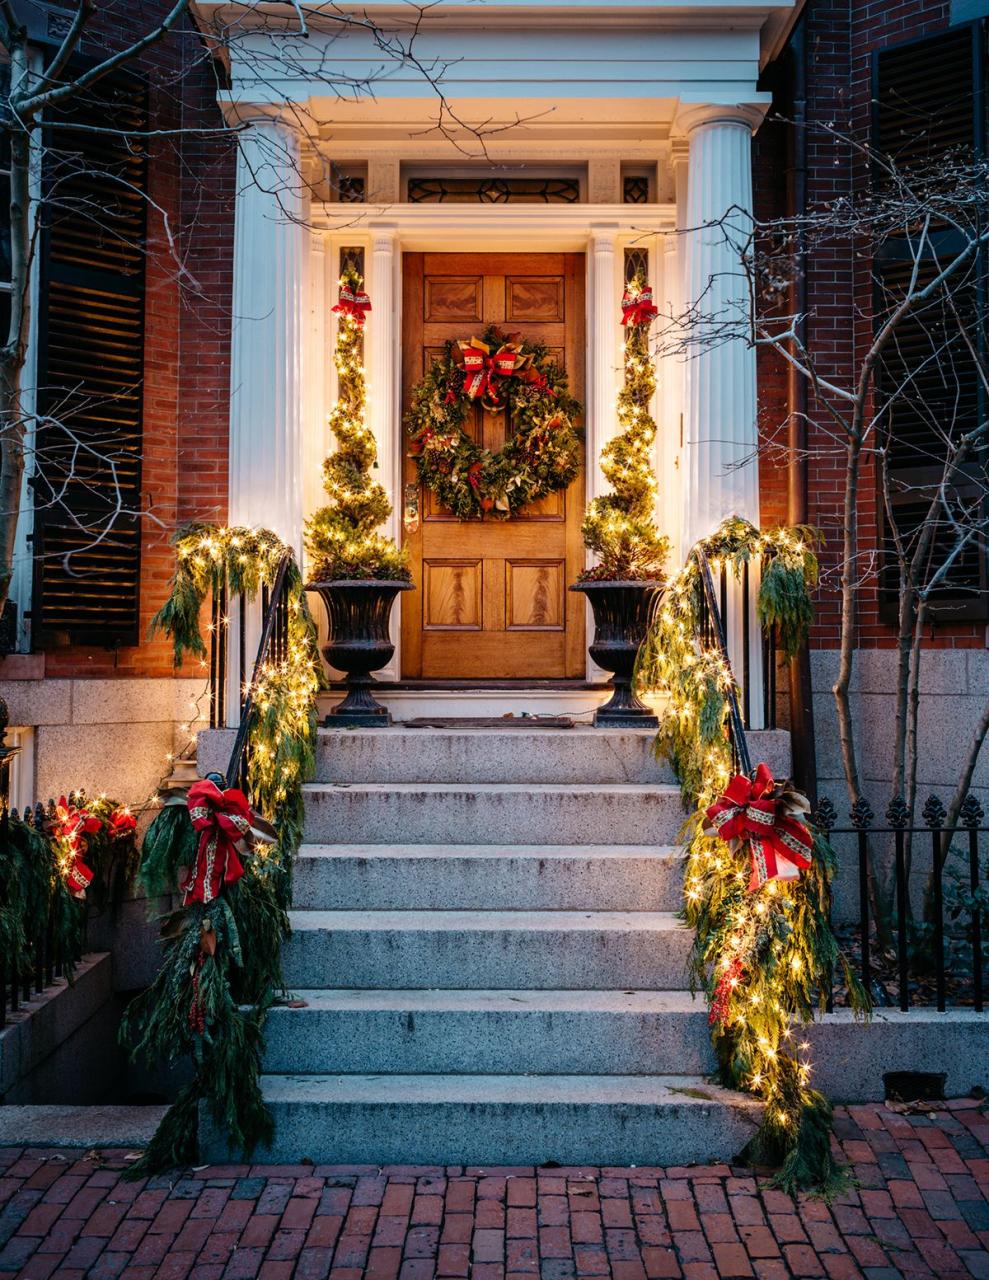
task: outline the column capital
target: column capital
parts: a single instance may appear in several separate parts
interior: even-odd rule
[[[370,220],[367,225],[372,243],[372,251],[382,252],[387,251],[393,251],[398,241],[398,226],[395,222],[387,221]]]
[[[706,125],[719,124],[741,126],[752,132],[756,131],[762,122],[771,104],[768,95],[756,95],[756,100],[744,103],[734,102],[691,102],[683,99],[679,102],[675,116],[672,130],[674,138],[688,138],[695,130]]]
[[[607,223],[592,223],[589,230],[589,238],[592,249],[596,253],[614,252],[617,242],[619,225],[616,221]]]

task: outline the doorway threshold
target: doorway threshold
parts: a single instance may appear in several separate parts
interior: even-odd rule
[[[457,719],[490,720],[512,717],[569,717],[577,726],[590,724],[595,710],[610,698],[611,686],[579,680],[452,680],[378,681],[373,689],[376,700],[387,707],[395,723],[429,719],[453,720]],[[335,683],[319,699],[320,713],[323,717],[340,698],[341,684]]]

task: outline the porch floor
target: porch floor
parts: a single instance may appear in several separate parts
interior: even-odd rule
[[[428,1280],[432,1277],[514,1280],[608,1277],[614,1280],[818,1277],[846,1280],[989,1276],[989,1115],[968,1098],[906,1114],[875,1105],[836,1109],[836,1140],[858,1183],[830,1206],[818,1199],[791,1200],[748,1170],[719,1165],[678,1168],[514,1168],[216,1165],[132,1183],[121,1182],[127,1151],[7,1148],[0,1151],[0,1272],[33,1280],[126,1277],[130,1280],[281,1280],[315,1276],[346,1280]]]

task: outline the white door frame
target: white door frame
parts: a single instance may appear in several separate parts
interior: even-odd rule
[[[401,360],[402,356],[402,253],[407,252],[583,252],[586,260],[587,358],[585,382],[586,494],[589,499],[605,486],[597,462],[602,446],[616,432],[615,409],[621,366],[620,303],[626,246],[648,248],[650,276],[658,296],[662,296],[662,274],[676,255],[664,250],[664,238],[676,229],[675,204],[630,205],[395,205],[358,215],[355,207],[326,204],[311,211],[315,233],[309,272],[317,291],[321,280],[334,301],[340,247],[361,245],[365,250],[365,275],[373,309],[366,333],[365,367],[368,371],[368,420],[378,444],[380,478],[393,500],[393,511],[384,531],[401,542],[402,486]],[[330,302],[314,306],[310,336],[312,408],[305,452],[308,469],[328,446],[325,416],[337,393],[331,353],[337,332]],[[400,678],[401,597],[391,619],[396,655],[379,676],[387,681]],[[660,469],[669,455],[670,440],[657,439],[655,462]],[[606,677],[588,658],[587,678],[598,684]],[[672,428],[656,407],[662,437]],[[307,483],[306,502],[317,500]],[[667,523],[662,510],[657,512],[661,528]]]

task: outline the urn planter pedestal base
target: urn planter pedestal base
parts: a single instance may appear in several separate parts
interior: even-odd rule
[[[613,689],[611,700],[595,712],[593,723],[596,728],[658,728],[658,717],[634,694],[633,673],[638,652],[646,636],[661,585],[659,581],[589,581],[571,585],[570,590],[584,593],[592,606],[595,626],[594,640],[589,647],[590,656],[602,668],[613,673],[610,683]]]
[[[327,610],[331,640],[322,649],[323,656],[331,666],[346,673],[347,696],[329,712],[324,721],[325,727],[385,727],[391,724],[390,712],[373,697],[374,678],[371,673],[386,665],[395,653],[390,634],[390,616],[393,603],[399,592],[414,589],[410,582],[368,579],[313,582],[306,588],[318,593]]]

